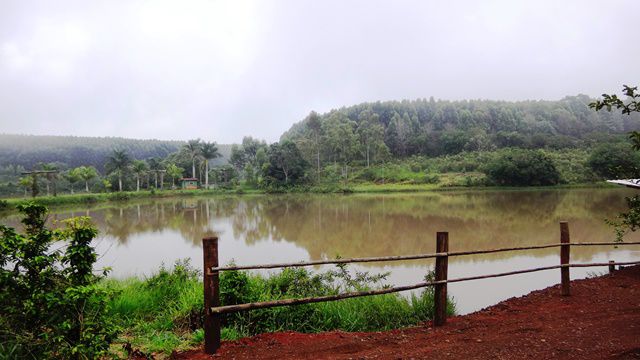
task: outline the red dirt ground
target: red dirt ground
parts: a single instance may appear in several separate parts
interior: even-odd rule
[[[304,334],[291,332],[263,334],[250,338],[224,342],[216,355],[208,356],[199,349],[173,355],[178,359],[463,359],[640,359],[640,266],[624,269],[603,277],[573,281],[571,285],[572,296],[562,298],[558,285],[517,298],[512,298],[473,314],[450,318],[444,327],[433,328],[429,322],[422,326],[385,332],[363,333],[330,332],[315,334]]]

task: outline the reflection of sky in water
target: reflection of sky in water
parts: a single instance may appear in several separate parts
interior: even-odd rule
[[[51,217],[60,219],[74,215],[91,215],[98,226],[100,234],[95,243],[99,256],[98,267],[111,266],[113,276],[149,275],[163,264],[170,266],[178,259],[189,258],[196,269],[202,267],[201,238],[213,234],[219,235],[220,263],[250,264],[299,261],[324,258],[398,255],[434,252],[436,231],[448,230],[450,234],[450,250],[459,251],[559,242],[559,220],[569,220],[572,242],[611,241],[612,233],[602,220],[624,209],[624,197],[634,193],[624,189],[587,189],[513,192],[459,192],[346,196],[324,195],[307,195],[147,200],[120,204],[103,204],[101,208],[58,210]],[[451,284],[449,293],[454,296],[460,313],[475,311],[504,299],[520,295],[558,283],[560,276],[559,269],[529,274]],[[449,259],[449,278],[478,275],[559,264],[559,248],[458,257]],[[405,285],[420,282],[429,268],[433,268],[433,259],[401,262],[354,264],[351,268],[377,273],[390,271],[388,284]],[[572,247],[572,262],[632,261],[640,259],[640,247],[610,247]],[[603,273],[607,268],[572,268],[572,279],[583,278],[590,273]],[[12,215],[2,220],[15,227],[19,217]],[[314,267],[315,272],[327,267]]]

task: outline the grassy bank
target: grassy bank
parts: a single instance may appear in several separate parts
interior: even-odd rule
[[[92,193],[66,194],[55,196],[45,196],[33,198],[12,198],[0,200],[0,210],[13,208],[20,204],[32,202],[48,206],[52,206],[74,204],[92,204],[104,202],[115,202],[139,199],[167,198],[178,197],[187,197],[213,195],[261,194],[263,191],[256,189],[250,189],[242,187],[232,189],[198,190],[177,190],[149,191],[102,193]]]
[[[102,285],[116,293],[110,303],[110,313],[123,329],[120,342],[130,344],[144,353],[156,353],[169,354],[172,350],[199,346],[203,340],[202,324],[203,316],[203,291],[200,274],[184,262],[179,262],[171,269],[164,268],[147,279],[135,278],[123,280],[105,280]],[[347,331],[366,331],[385,330],[412,325],[432,318],[433,292],[429,289],[407,298],[397,294],[367,297],[331,302],[257,310],[249,312],[226,315],[223,319],[222,339],[234,339],[266,332],[289,330],[305,332],[315,332],[339,329]],[[349,271],[344,267],[338,267],[334,270],[323,273],[315,273],[302,269],[290,269],[264,276],[240,272],[224,272],[221,276],[221,301],[223,305],[288,298],[327,295],[382,286],[385,275],[374,275]],[[454,305],[450,303],[449,313],[454,313]],[[119,349],[121,344],[115,344],[113,349]]]

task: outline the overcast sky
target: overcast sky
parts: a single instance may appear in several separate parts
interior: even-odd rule
[[[370,1],[237,1],[182,1],[0,0],[0,133],[133,137],[183,140],[198,137],[223,143],[239,142],[245,134],[273,142],[294,123],[313,110],[321,112],[366,101],[413,99],[433,96],[437,99],[556,99],[580,93],[596,96],[604,92],[620,92],[622,84],[640,84],[640,47],[637,36],[640,1]]]

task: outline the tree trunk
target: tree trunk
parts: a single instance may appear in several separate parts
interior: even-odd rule
[[[155,187],[157,190],[158,186],[158,172],[156,172],[158,171],[154,172],[155,178]]]
[[[195,169],[195,158],[193,158],[192,161],[192,177],[195,178],[196,178]]]
[[[370,146],[368,142],[367,144],[367,150],[366,155],[367,157],[366,161],[367,159],[367,169],[370,165]]]
[[[136,191],[139,192],[140,188],[140,176],[138,173],[136,176]]]
[[[85,190],[88,194],[89,191],[88,182],[88,180],[85,180]]]
[[[161,191],[163,189],[164,177],[164,173],[161,172],[160,175],[160,187]]]
[[[317,160],[317,179],[319,182],[320,176],[320,147],[318,138],[318,134],[316,134],[316,142],[317,154],[316,153]]]
[[[119,188],[119,192],[122,192],[122,179],[120,173],[118,176]]]
[[[209,176],[208,178],[209,170],[209,159],[206,159],[205,162],[205,189],[208,189],[209,187]]]
[[[47,180],[46,185],[47,196],[50,196],[50,182],[51,181]]]

